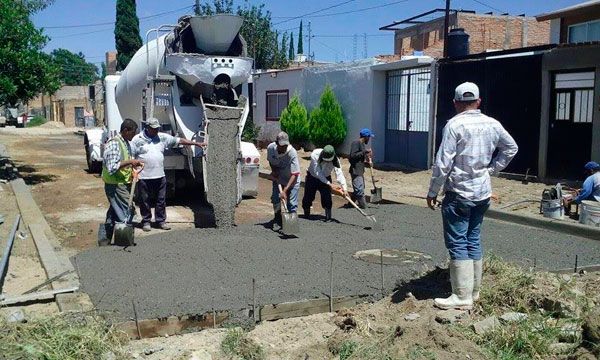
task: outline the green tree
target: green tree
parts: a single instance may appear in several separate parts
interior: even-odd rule
[[[86,85],[94,82],[97,77],[98,69],[96,65],[91,63],[86,62],[84,54],[80,52],[77,54],[73,53],[68,50],[62,48],[53,50],[51,54],[53,60],[60,69],[60,79],[63,84],[68,85]]]
[[[297,93],[295,94],[288,105],[283,111],[280,118],[280,125],[282,130],[288,133],[291,143],[295,145],[299,144],[303,144],[308,141],[310,136],[308,116],[306,108],[301,101]]]
[[[117,0],[116,5],[116,20],[114,34],[117,53],[117,63],[116,68],[120,71],[124,70],[135,53],[142,45],[142,41],[139,32],[139,20],[136,13],[136,5],[135,0]]]
[[[233,0],[213,0],[213,4],[208,3],[200,4],[200,0],[196,0],[194,8],[195,15],[203,16],[204,15],[210,15],[226,13],[233,13]]]
[[[53,93],[61,86],[58,77],[58,69],[52,61],[50,56],[41,51],[48,41],[48,37],[44,35],[42,30],[35,27],[29,17],[31,12],[24,2],[12,0],[0,0],[0,50],[0,105],[14,106],[20,102],[27,102],[42,92]]]
[[[286,31],[282,36],[281,42],[281,46],[279,50],[279,54],[278,59],[277,68],[287,68],[288,66],[288,34]]]
[[[303,54],[303,23],[301,19],[299,30],[298,40],[297,53],[299,54]]]
[[[293,61],[295,57],[294,46],[294,44],[293,31],[290,35],[289,48],[288,55],[288,59],[289,61]]]
[[[107,63],[103,62],[101,64],[101,80],[103,80],[107,75],[107,69],[106,64]]]
[[[344,119],[341,107],[330,85],[328,84],[321,95],[319,106],[311,111],[309,124],[310,128],[310,139],[315,146],[322,147],[329,144],[336,147],[342,144],[347,134],[347,125]]]

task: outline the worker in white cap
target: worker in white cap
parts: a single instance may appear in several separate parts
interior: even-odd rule
[[[322,149],[316,149],[312,151],[310,164],[306,176],[304,194],[302,202],[303,211],[306,217],[310,217],[311,213],[311,207],[316,195],[317,190],[320,194],[321,204],[325,212],[326,221],[332,220],[332,192],[344,196],[348,196],[346,181],[342,171],[340,162],[332,145],[327,145]],[[335,172],[338,185],[333,184],[331,173]]]
[[[282,131],[277,134],[276,141],[268,145],[267,150],[267,159],[271,167],[272,193],[271,201],[273,205],[274,213],[273,226],[278,225],[280,228],[282,223],[281,201],[286,201],[287,211],[293,213],[297,211],[298,203],[298,194],[301,182],[300,175],[300,167],[298,155],[295,149],[290,145],[288,133]],[[281,185],[283,191],[280,193],[278,185]]]
[[[140,181],[138,185],[139,203],[140,211],[142,218],[142,227],[143,231],[151,231],[151,222],[152,218],[151,207],[155,209],[154,216],[156,227],[165,230],[171,229],[166,222],[166,191],[167,183],[164,168],[164,151],[169,148],[173,148],[180,145],[205,146],[205,144],[177,137],[171,135],[160,131],[161,125],[158,119],[154,118],[150,118],[146,121],[144,131],[136,135],[132,140],[132,146],[137,158],[143,161],[145,165],[139,176]]]
[[[517,153],[518,147],[514,140],[498,121],[481,113],[479,109],[481,102],[478,85],[467,81],[455,88],[454,105],[457,115],[450,119],[444,127],[441,144],[436,157],[426,202],[430,208],[436,210],[438,192],[444,187],[445,195],[441,205],[445,244],[450,256],[449,271],[453,294],[447,298],[435,298],[434,306],[444,309],[471,309],[474,301],[478,301],[482,275],[482,250],[480,236],[483,217],[490,205],[492,192],[490,176],[497,174],[506,167]],[[499,152],[494,156],[497,148]]]

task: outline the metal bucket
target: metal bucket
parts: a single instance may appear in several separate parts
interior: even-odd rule
[[[551,200],[541,200],[541,204],[543,216],[547,218],[558,219],[562,219],[564,214],[564,209],[560,199],[555,199]]]
[[[582,224],[589,225],[597,227],[600,227],[600,202],[584,200],[581,205],[580,217],[579,222]]]

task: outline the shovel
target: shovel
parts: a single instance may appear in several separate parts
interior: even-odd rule
[[[282,207],[282,231],[285,235],[292,236],[296,236],[299,232],[299,227],[297,213],[292,213],[288,212],[287,205],[286,201],[281,200],[280,202]],[[279,192],[282,193],[283,191],[282,186],[278,183]]]
[[[375,230],[382,230],[382,229],[381,225],[377,223],[377,221],[373,215],[369,215],[364,212],[355,202],[353,202],[349,196],[344,196],[344,198],[366,218],[372,223],[372,228]]]
[[[129,216],[127,218],[126,222],[122,223],[115,223],[114,232],[114,241],[115,245],[122,246],[135,246],[134,237],[134,228],[132,222],[134,214],[132,207],[133,200],[135,192],[136,185],[138,181],[138,175],[142,168],[138,169],[139,170],[133,169],[133,177],[131,189],[129,198],[128,203],[128,208],[130,212]]]
[[[382,201],[382,189],[381,187],[377,187],[376,184],[374,177],[373,171],[373,167],[372,163],[370,167],[370,172],[373,185],[373,189],[371,190],[370,203],[378,203]]]

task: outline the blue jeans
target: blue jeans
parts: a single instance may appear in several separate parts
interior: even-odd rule
[[[453,192],[447,192],[442,202],[442,215],[444,232],[445,244],[452,260],[480,260],[482,257],[482,248],[480,240],[481,227],[484,216],[490,205],[490,200],[472,201],[466,199]]]
[[[288,191],[288,196],[287,207],[289,213],[297,212],[298,204],[298,195],[300,186],[300,182],[298,180],[295,185]],[[280,203],[278,184],[277,182],[272,182],[272,193],[271,202],[276,208]],[[281,187],[285,187],[286,184]]]
[[[113,235],[115,223],[126,223],[129,219],[131,215],[131,212],[128,206],[128,201],[130,193],[131,184],[105,184],[105,191],[109,204],[109,209],[107,210],[104,230],[105,228],[104,240],[111,241]]]
[[[365,187],[364,176],[362,175],[355,175],[351,174],[353,190],[353,198],[356,200],[364,196],[364,191]]]

